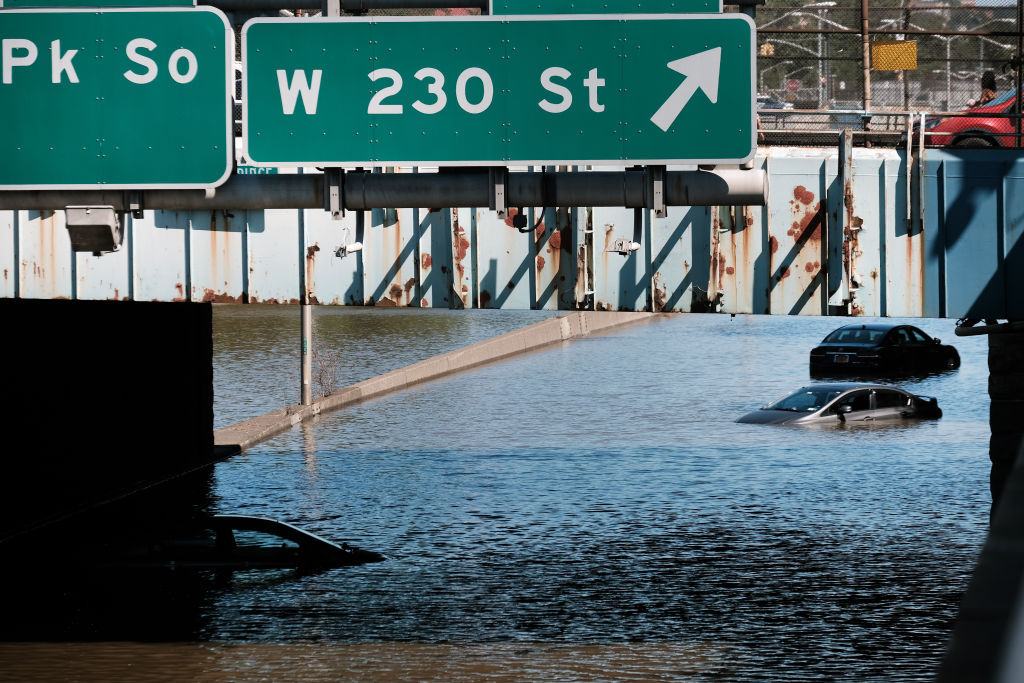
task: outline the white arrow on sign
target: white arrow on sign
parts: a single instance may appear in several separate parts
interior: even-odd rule
[[[652,122],[666,133],[698,88],[702,89],[713,104],[717,102],[721,57],[721,47],[711,49],[669,62],[666,66],[686,77],[651,118]]]

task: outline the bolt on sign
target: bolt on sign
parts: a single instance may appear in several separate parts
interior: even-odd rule
[[[489,14],[494,15],[590,14],[629,14],[642,13],[675,14],[707,12],[722,13],[722,0],[491,0]]]
[[[624,163],[743,163],[756,151],[754,113],[754,24],[747,15],[737,14],[354,18],[307,20],[255,18],[243,26],[243,134],[248,162],[258,166],[474,166],[516,164],[620,165]]]
[[[212,7],[195,8],[55,10],[0,10],[0,149],[0,189],[211,188],[223,183],[229,176],[234,159],[230,77],[234,54],[234,34],[225,15]]]
[[[879,40],[871,42],[871,54],[872,70],[882,71],[887,70],[917,70],[917,41],[897,40],[887,41]]]

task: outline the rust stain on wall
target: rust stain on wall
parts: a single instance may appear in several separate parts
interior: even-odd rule
[[[225,293],[220,293],[208,288],[206,288],[201,299],[202,302],[223,303],[244,303],[239,297],[235,297]]]
[[[467,296],[468,288],[464,283],[466,276],[466,266],[464,262],[471,245],[465,235],[465,231],[461,228],[457,211],[452,210],[452,242],[454,249],[455,282],[454,283],[456,292],[459,292],[459,297],[464,308],[468,303]],[[441,272],[445,272],[443,266]]]
[[[549,249],[556,251],[561,248],[562,235],[560,230],[555,230],[552,234],[549,240]]]
[[[668,298],[667,293],[667,284],[662,282],[660,271],[655,273],[652,279],[652,296],[654,312],[662,312],[665,307]]]
[[[794,200],[805,205],[810,205],[814,200],[814,194],[808,190],[805,186],[799,185],[794,188]]]

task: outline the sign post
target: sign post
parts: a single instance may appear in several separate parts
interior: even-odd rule
[[[433,166],[674,164],[679,163],[744,163],[756,152],[754,113],[754,24],[744,14],[620,15],[320,19],[312,22],[260,17],[246,22],[242,33],[244,70],[243,131],[249,163],[259,166]]]
[[[234,56],[234,35],[223,12],[204,7],[183,9],[0,10],[0,185],[0,189],[213,188],[227,180],[233,164],[233,142],[230,75]]]

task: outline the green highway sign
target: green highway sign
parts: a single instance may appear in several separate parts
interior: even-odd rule
[[[231,100],[233,88],[230,78],[234,57],[234,35],[226,17],[220,10],[206,7],[174,9],[0,10],[0,148],[0,189],[183,188],[214,188],[229,178],[234,160]]]
[[[646,13],[672,14],[708,12],[722,13],[722,0],[491,0],[490,15],[536,15],[559,14],[623,14]]]
[[[422,166],[675,164],[680,163],[743,163],[756,152],[754,98],[755,28],[747,15],[731,14],[339,18],[305,19],[255,18],[243,26],[243,135],[248,163],[259,166]]]
[[[0,9],[43,8],[78,8],[87,7],[100,10],[112,7],[191,7],[195,5],[195,0],[0,0]]]

